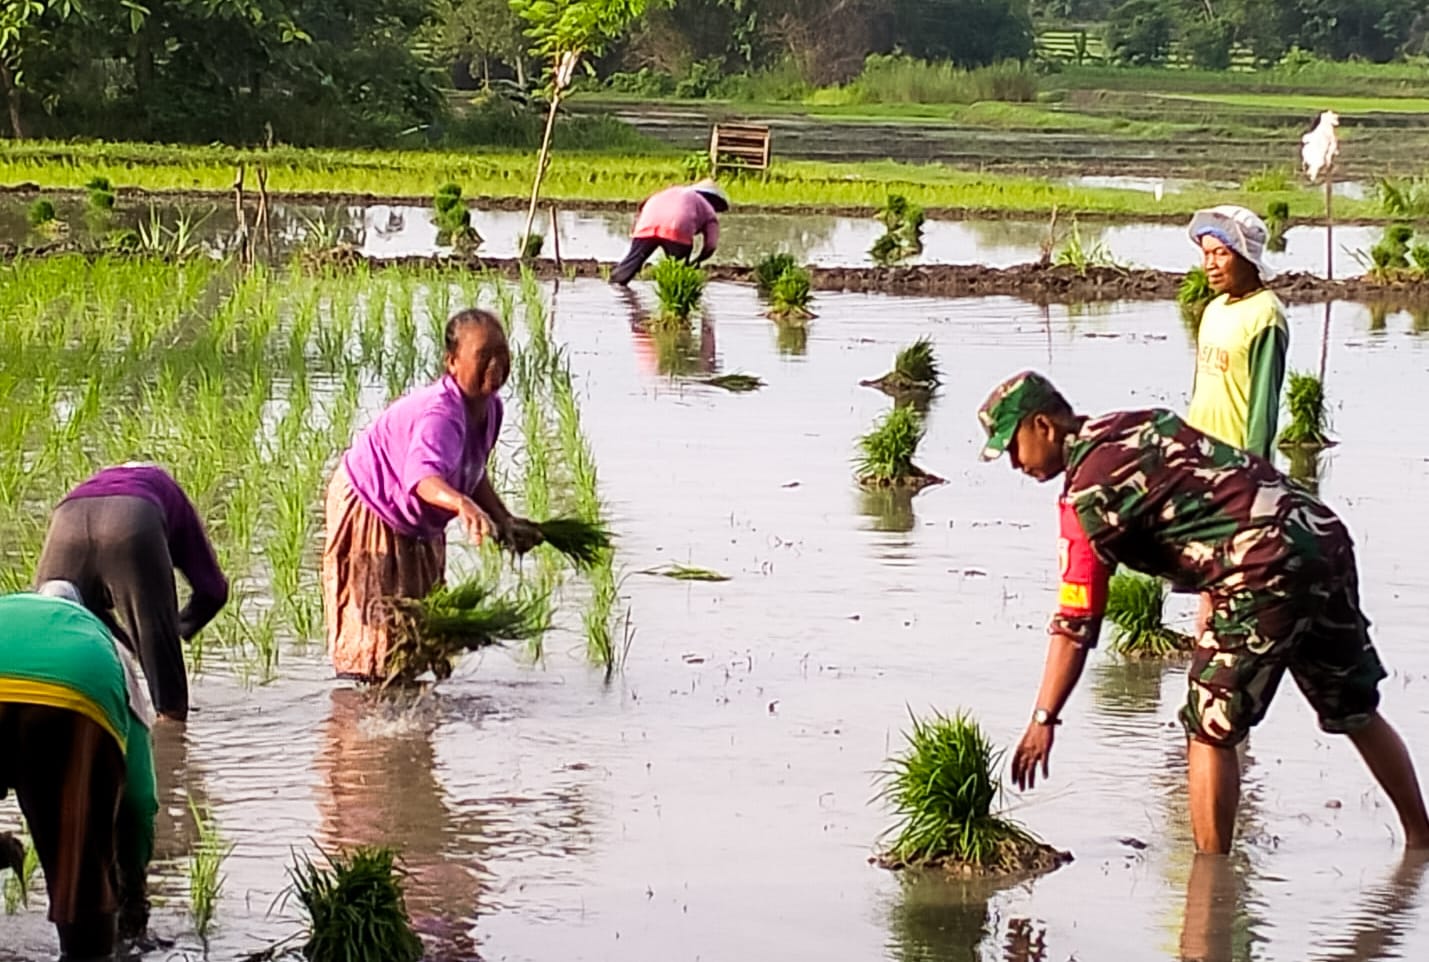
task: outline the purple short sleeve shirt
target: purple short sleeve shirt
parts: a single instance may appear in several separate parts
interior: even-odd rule
[[[447,375],[435,383],[417,390],[394,402],[359,436],[342,459],[356,493],[382,520],[402,535],[429,541],[441,536],[455,514],[423,502],[415,493],[420,481],[437,475],[458,491],[471,495],[484,476],[501,427],[505,409],[498,395],[488,397],[484,432],[469,432],[463,396],[454,381]]]

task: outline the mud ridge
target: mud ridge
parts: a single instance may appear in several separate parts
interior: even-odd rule
[[[1040,304],[1175,299],[1184,273],[1112,267],[1074,267],[1029,263],[1002,268],[973,264],[953,264],[898,267],[808,267],[815,290],[950,298],[1008,296]],[[533,262],[506,257],[416,255],[390,258],[372,258],[347,247],[303,256],[310,266],[340,268],[364,264],[373,270],[407,267],[494,272],[517,277],[526,268],[542,279],[606,278],[613,264],[588,258],[564,259],[560,267],[546,257]],[[1330,280],[1303,272],[1278,275],[1269,286],[1287,303],[1359,302],[1395,309],[1429,309],[1429,281],[1375,280],[1364,277]],[[51,256],[69,253],[97,256],[101,253],[63,240],[49,245],[26,247],[0,243],[0,264],[24,257]],[[709,280],[752,284],[753,268],[739,265],[706,265]]]

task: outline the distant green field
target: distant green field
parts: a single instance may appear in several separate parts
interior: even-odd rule
[[[1347,116],[1372,113],[1386,113],[1429,114],[1429,98],[1392,97],[1380,98],[1328,95],[1272,94],[1197,93],[1193,94],[1162,94],[1169,99],[1217,103],[1249,109],[1262,108],[1269,110],[1303,110],[1308,114],[1329,109]]]

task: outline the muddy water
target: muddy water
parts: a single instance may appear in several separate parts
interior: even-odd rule
[[[884,229],[873,219],[826,215],[742,214],[736,211],[723,216],[719,261],[748,265],[777,249],[787,251],[806,263],[829,267],[873,265],[868,251]],[[271,214],[274,251],[281,256],[296,248],[309,233],[322,227],[373,257],[428,256],[451,250],[441,244],[429,207],[376,205],[372,207],[277,205]],[[993,219],[926,222],[923,253],[907,262],[913,264],[978,263],[999,268],[1037,260],[1048,232],[1046,221]],[[1091,221],[1077,227],[1085,250],[1100,244],[1115,261],[1128,265],[1182,272],[1198,260],[1180,225],[1154,223],[1108,224]],[[619,261],[627,249],[631,215],[622,212],[561,210],[557,222],[563,256]],[[1301,225],[1288,231],[1286,251],[1267,255],[1274,269],[1326,274],[1325,228]],[[515,254],[525,222],[525,213],[514,211],[473,211],[473,223],[483,238],[482,251],[504,258]],[[215,253],[234,249],[235,218],[231,208],[216,203],[183,207],[199,242]],[[149,223],[149,208],[122,210],[111,218],[94,218],[79,201],[60,202],[59,211],[74,238],[96,241],[114,227]],[[1369,249],[1383,232],[1379,227],[1341,226],[1334,233],[1334,274],[1342,278],[1364,272],[1350,252]],[[0,242],[41,241],[26,223],[24,205],[13,198],[0,198]],[[181,211],[172,205],[157,210],[160,220],[173,229]],[[546,257],[555,251],[546,213],[536,227],[547,235]],[[1059,244],[1066,241],[1070,226],[1064,219],[1059,229]]]
[[[661,376],[656,353],[631,327],[648,290],[624,300],[594,281],[563,285],[555,302],[556,336],[567,344],[627,577],[622,587],[634,630],[626,672],[609,686],[583,664],[579,634],[552,637],[540,668],[497,653],[466,661],[452,680],[421,700],[383,706],[329,680],[318,652],[286,654],[278,683],[246,691],[218,663],[194,686],[197,711],[187,732],[159,729],[157,758],[163,800],[154,928],[190,958],[202,951],[184,916],[185,793],[210,801],[222,834],[235,845],[209,957],[230,960],[293,932],[296,906],[279,903],[291,850],[379,840],[404,847],[417,923],[446,957],[513,960],[978,959],[1417,959],[1429,952],[1422,867],[1401,865],[1389,809],[1344,741],[1319,735],[1299,695],[1288,686],[1246,749],[1242,837],[1229,863],[1194,864],[1189,854],[1176,673],[1095,656],[1059,732],[1050,783],[1007,800],[1018,818],[1078,859],[1041,881],[1011,887],[904,885],[864,861],[885,821],[869,776],[898,741],[909,710],[970,708],[1000,744],[1014,743],[1032,705],[1053,593],[1053,491],[974,459],[980,442],[972,411],[992,382],[1019,367],[1043,368],[1085,409],[1184,401],[1192,350],[1172,304],[1133,304],[1046,313],[1012,299],[948,302],[856,295],[822,296],[803,347],[781,343],[747,289],[713,286],[696,367],[761,374],[769,387],[742,397]],[[1392,675],[1384,706],[1423,758],[1429,757],[1429,654],[1421,642],[1429,607],[1422,589],[1429,475],[1418,412],[1393,402],[1429,375],[1429,336],[1403,314],[1376,321],[1354,306],[1334,305],[1327,384],[1341,445],[1324,460],[1323,494],[1346,514],[1361,546],[1365,600]],[[889,403],[856,380],[883,372],[897,346],[930,334],[949,373],[918,460],[950,482],[902,503],[864,496],[850,481],[850,444]],[[40,958],[51,942],[39,912],[0,920],[0,960]],[[1292,369],[1317,364],[1322,312],[1293,310]],[[730,574],[723,584],[669,583],[636,572],[675,560]]]

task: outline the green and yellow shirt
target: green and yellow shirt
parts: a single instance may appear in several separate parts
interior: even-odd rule
[[[1229,445],[1269,459],[1275,439],[1281,387],[1284,381],[1289,334],[1283,305],[1272,291],[1265,289],[1234,301],[1223,293],[1206,306],[1197,337],[1197,361],[1193,391],[1186,421],[1193,427]]]
[[[130,657],[120,651],[107,626],[80,604],[27,592],[0,597],[0,702],[46,706],[73,711],[91,719],[114,738],[126,761],[126,784],[120,812],[124,825],[119,837],[120,857],[127,869],[144,868],[152,855],[154,820],[158,808],[149,727],[153,718]]]

